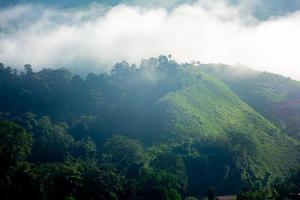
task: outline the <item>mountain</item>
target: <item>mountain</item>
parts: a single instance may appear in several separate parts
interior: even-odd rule
[[[275,104],[293,98],[299,83],[277,75],[262,73],[247,69],[235,70],[230,66],[179,64],[169,56],[161,56],[157,58],[144,59],[139,66],[129,64],[125,61],[115,64],[110,73],[89,74],[85,79],[65,69],[45,69],[35,72],[30,65],[26,65],[24,71],[18,71],[0,63],[0,159],[5,165],[0,166],[0,179],[5,186],[0,186],[0,195],[4,190],[11,199],[24,195],[30,199],[92,199],[174,199],[179,200],[191,196],[199,198],[205,195],[211,185],[220,194],[247,194],[262,195],[261,199],[280,194],[286,196],[299,183],[290,178],[300,165],[300,142],[286,134],[273,118],[280,119],[279,115],[270,115]],[[294,101],[286,106],[296,106]],[[282,192],[279,188],[289,188]],[[271,109],[264,113],[262,109]]]
[[[291,166],[296,167],[299,163],[299,143],[286,136],[276,127],[270,122],[240,99],[229,87],[217,79],[203,72],[199,67],[192,66],[178,67],[178,75],[173,79],[180,82],[181,87],[167,94],[161,98],[150,107],[137,122],[138,132],[147,142],[152,141],[152,144],[160,144],[164,146],[168,143],[173,148],[189,141],[197,141],[202,140],[211,141],[220,140],[231,141],[232,149],[223,150],[233,153],[233,157],[240,155],[241,151],[248,152],[243,157],[234,161],[228,161],[216,160],[214,164],[228,165],[231,172],[239,169],[243,171],[239,178],[251,181],[260,179],[263,180],[268,174],[272,174],[269,178],[273,178],[289,172]],[[231,180],[236,180],[237,174],[233,173],[227,176],[226,184],[232,184]],[[244,148],[244,150],[239,149],[239,152],[234,152],[234,148]],[[222,184],[221,188],[226,187]]]
[[[233,66],[223,65],[208,64],[200,66],[203,70],[221,79],[243,100],[254,109],[276,125],[276,126],[295,138],[300,139],[300,82],[283,76],[266,72],[261,72],[249,69],[245,69]]]

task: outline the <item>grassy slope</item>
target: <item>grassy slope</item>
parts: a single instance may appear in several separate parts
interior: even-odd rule
[[[249,105],[269,120],[289,134],[300,139],[300,82],[283,76],[265,72],[258,72],[253,70],[237,68],[231,66],[209,64],[200,66],[205,71],[221,79],[242,99]],[[295,104],[288,104],[291,102],[295,102],[299,102]]]
[[[211,76],[204,74],[198,69],[193,67],[181,69],[181,75],[182,89],[174,91],[166,95],[151,107],[149,109],[138,122],[138,129],[145,135],[148,142],[151,141],[156,144],[161,143],[177,144],[192,140],[196,138],[200,139],[204,137],[219,138],[226,138],[231,131],[235,131],[244,136],[251,135],[251,139],[257,146],[257,150],[256,155],[251,157],[247,166],[241,167],[248,167],[257,178],[262,178],[267,172],[271,172],[272,174],[281,175],[288,171],[290,167],[294,167],[298,164],[299,150],[299,144],[290,138],[281,133],[275,126],[252,109],[236,95],[224,84]],[[201,73],[201,78],[198,77]]]

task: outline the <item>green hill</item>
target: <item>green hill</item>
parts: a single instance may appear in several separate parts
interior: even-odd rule
[[[232,66],[224,65],[206,64],[208,65],[201,65],[201,69],[222,80],[242,99],[250,106],[276,125],[282,130],[295,138],[300,139],[300,82],[291,79],[283,76],[266,72],[260,72],[249,69],[245,69]]]
[[[265,199],[278,188],[274,183],[287,183],[291,185],[298,182],[289,179],[300,162],[300,142],[284,133],[273,118],[280,119],[281,115],[270,115],[276,105],[297,108],[297,82],[278,76],[246,69],[241,71],[219,66],[205,65],[199,66],[177,63],[169,56],[161,56],[142,61],[141,66],[130,65],[126,62],[117,63],[109,74],[90,74],[84,79],[65,69],[44,69],[35,73],[29,64],[25,66],[25,71],[19,73],[15,70],[0,63],[0,109],[1,133],[8,136],[0,141],[3,148],[0,158],[6,164],[0,167],[0,179],[10,188],[9,195],[23,195],[23,191],[36,191],[36,197],[27,199],[62,199],[88,196],[92,199],[182,199],[189,196],[200,197],[206,194],[210,186],[216,188],[218,194],[237,194],[250,191],[259,192]],[[20,134],[25,134],[28,144],[28,153],[13,150],[25,147],[23,142],[11,139]],[[281,192],[285,197],[294,188]],[[287,99],[294,101],[282,105]],[[66,186],[69,190],[61,191]]]
[[[198,151],[199,154],[204,153],[200,150],[212,142],[216,142],[217,144],[226,143],[226,152],[236,159],[223,161],[220,159],[215,161],[215,165],[229,165],[229,169],[234,172],[231,176],[227,177],[226,185],[238,177],[243,182],[252,183],[253,180],[265,180],[267,175],[270,178],[279,177],[288,173],[290,169],[297,166],[299,162],[299,143],[286,136],[277,128],[266,119],[247,105],[222,82],[200,71],[200,69],[195,67],[181,67],[178,72],[182,78],[176,81],[183,82],[182,88],[169,93],[161,98],[138,120],[137,125],[140,135],[146,142],[156,146],[161,145],[161,148],[174,149],[185,143],[195,144],[200,141],[206,141]],[[214,173],[223,173],[221,170]]]

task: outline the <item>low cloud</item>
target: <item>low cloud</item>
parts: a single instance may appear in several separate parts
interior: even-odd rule
[[[258,21],[247,12],[244,6],[232,6],[223,1],[211,1],[207,0],[192,4],[183,4],[171,9],[120,5],[112,8],[108,8],[95,4],[88,7],[73,9],[58,9],[32,5],[22,5],[0,10],[0,62],[14,66],[23,66],[23,64],[30,63],[37,69],[45,67],[66,67],[88,69],[94,68],[106,72],[116,62],[123,60],[133,63],[139,63],[140,59],[163,54],[171,54],[179,62],[195,60],[205,63],[243,64],[255,69],[282,74],[300,80],[300,12],[294,12],[287,15],[270,19],[266,21]]]

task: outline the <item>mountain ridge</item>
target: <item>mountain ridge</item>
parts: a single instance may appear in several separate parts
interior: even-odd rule
[[[227,65],[208,64],[208,65],[199,66],[205,71],[222,80],[242,99],[249,105],[275,124],[275,125],[295,138],[300,138],[300,109],[297,103],[300,99],[300,82],[283,76],[267,72],[261,72],[249,69],[245,70]]]

